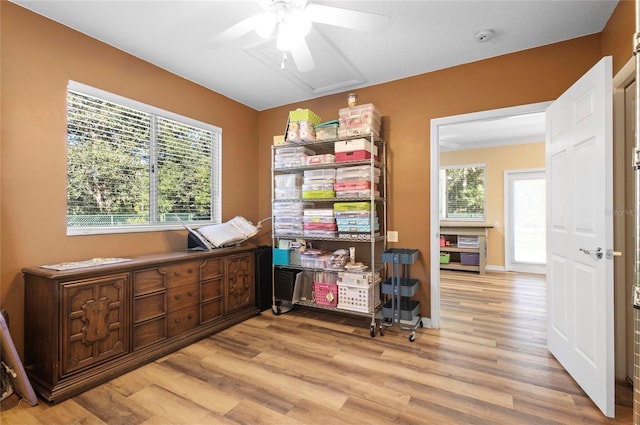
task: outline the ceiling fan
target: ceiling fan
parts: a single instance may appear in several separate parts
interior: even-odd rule
[[[218,48],[252,31],[265,39],[275,35],[277,49],[283,52],[283,67],[287,57],[287,51],[294,61],[299,72],[307,72],[313,69],[315,65],[311,52],[305,39],[311,28],[312,23],[318,23],[362,31],[381,31],[389,24],[389,16],[317,4],[307,4],[307,0],[258,0],[264,12],[245,19],[235,24],[211,38],[208,43],[209,48]]]

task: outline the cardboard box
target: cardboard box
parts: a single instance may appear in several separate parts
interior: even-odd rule
[[[289,122],[309,121],[315,125],[319,124],[321,122],[321,118],[319,116],[309,109],[297,109],[294,111],[289,111]]]

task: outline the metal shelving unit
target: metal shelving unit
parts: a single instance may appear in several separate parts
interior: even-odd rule
[[[378,137],[371,135],[346,138],[341,138],[308,143],[298,143],[272,147],[271,159],[272,169],[272,206],[282,203],[313,203],[314,208],[332,208],[335,202],[370,202],[370,218],[378,217],[380,230],[376,230],[372,219],[368,236],[362,239],[354,239],[318,237],[292,237],[288,235],[280,236],[276,233],[275,227],[276,223],[272,219],[272,247],[278,247],[280,239],[302,239],[307,246],[331,251],[342,248],[356,247],[356,260],[367,264],[367,272],[377,272],[384,276],[385,265],[379,261],[386,246],[386,227],[387,215],[386,198],[387,194],[386,175],[386,143]],[[348,167],[369,165],[371,183],[370,196],[351,198],[341,197],[313,199],[275,199],[275,179],[279,174],[302,173],[306,170],[337,169]],[[280,167],[275,167],[275,156],[279,149],[294,146],[305,146],[315,151],[315,155],[334,154],[334,143],[365,138],[378,148],[378,160],[372,153],[371,158],[366,160]],[[275,277],[279,270],[297,270],[301,272],[338,272],[342,270],[309,268],[297,264],[273,265],[274,282],[273,293],[273,314],[281,314],[290,310],[296,305],[371,317],[371,337],[376,333],[376,312],[380,310],[379,293],[379,283],[373,283],[377,303],[367,311],[353,310],[319,304],[310,300],[301,300],[294,302],[288,299],[281,299],[275,295],[293,292],[275,287],[279,283]],[[380,170],[380,180],[378,184],[379,197],[375,195],[374,185],[376,168]]]

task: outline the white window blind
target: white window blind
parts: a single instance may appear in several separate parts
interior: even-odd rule
[[[220,129],[216,127],[70,81],[67,93],[67,230],[67,234],[104,233],[166,229],[180,227],[180,221],[193,224],[220,223]]]
[[[479,165],[449,166],[440,168],[440,218],[450,220],[485,220],[485,166],[481,164]]]

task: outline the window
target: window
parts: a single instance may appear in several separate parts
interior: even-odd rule
[[[110,233],[181,228],[183,222],[193,224],[220,223],[221,200],[220,161],[221,130],[216,127],[70,81],[67,92],[67,234]]]
[[[485,220],[485,165],[475,165],[449,166],[440,168],[440,218],[448,220]]]

